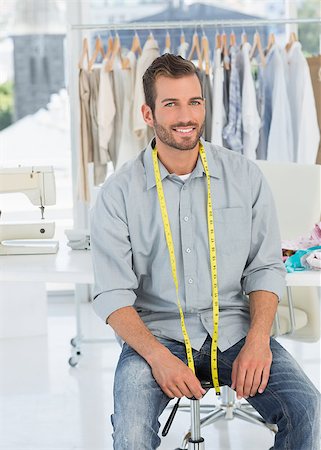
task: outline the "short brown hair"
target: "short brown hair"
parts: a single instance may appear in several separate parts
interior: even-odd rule
[[[148,67],[143,76],[143,85],[146,103],[151,109],[154,114],[156,97],[155,82],[159,76],[165,76],[171,78],[180,78],[186,76],[196,74],[200,82],[202,94],[203,97],[203,90],[200,76],[200,72],[191,61],[185,59],[180,56],[175,56],[177,55],[167,53],[162,55],[154,60],[150,66]]]

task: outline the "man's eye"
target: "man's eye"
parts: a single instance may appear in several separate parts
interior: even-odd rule
[[[166,106],[171,107],[175,105],[175,103],[173,102],[168,102],[170,103],[166,103],[165,106],[168,107]]]
[[[191,105],[199,105],[202,103],[200,101],[194,100],[196,101],[191,101]]]

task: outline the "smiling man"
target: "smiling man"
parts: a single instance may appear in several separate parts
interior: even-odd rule
[[[156,59],[145,73],[143,79],[146,103],[141,108],[146,123],[155,130],[155,137],[137,159],[129,162],[107,180],[101,190],[91,216],[91,235],[95,282],[93,306],[98,315],[112,327],[124,343],[115,374],[113,427],[114,449],[119,450],[153,450],[160,445],[158,418],[171,398],[184,396],[201,398],[205,393],[199,380],[212,381],[217,393],[222,385],[232,386],[239,398],[245,397],[269,423],[276,423],[278,427],[274,450],[317,450],[319,443],[319,393],[287,352],[270,335],[277,305],[285,286],[285,273],[281,257],[281,246],[275,210],[270,190],[258,167],[241,155],[206,142],[202,139],[205,117],[205,104],[198,72],[192,63],[174,55],[166,54]]]

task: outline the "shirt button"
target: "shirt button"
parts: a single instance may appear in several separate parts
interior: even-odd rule
[[[191,251],[190,247],[189,249],[188,247],[186,250],[187,253],[190,253]]]
[[[188,216],[185,216],[184,219],[185,223],[186,222],[189,220]]]
[[[192,284],[193,283],[193,279],[191,277],[188,281],[189,284]]]

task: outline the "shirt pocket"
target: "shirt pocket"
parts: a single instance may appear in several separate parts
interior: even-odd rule
[[[230,207],[224,208],[214,209],[213,215],[214,215],[215,236],[216,246],[219,252],[225,254],[243,256],[250,251],[249,250],[251,231],[250,218],[245,208],[241,207]]]

